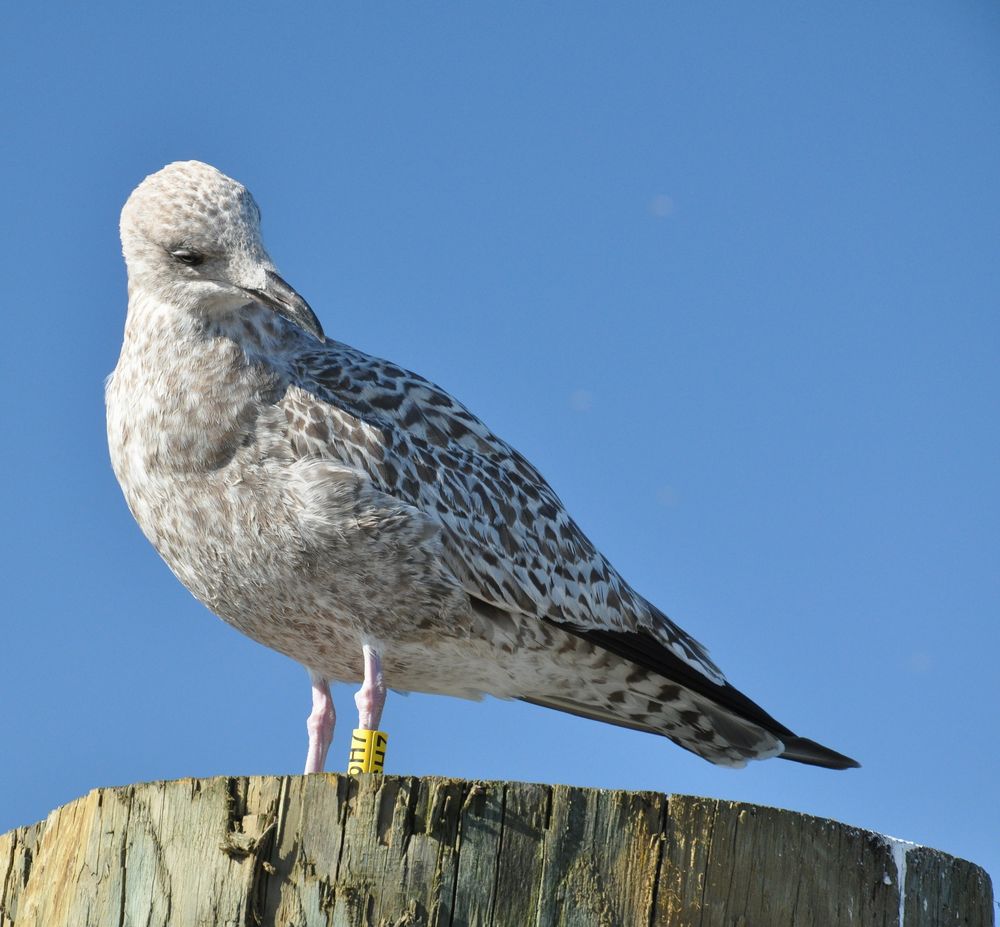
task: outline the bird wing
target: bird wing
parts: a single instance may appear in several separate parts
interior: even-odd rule
[[[444,390],[416,374],[334,341],[296,357],[291,365],[293,383],[282,400],[294,453],[303,456],[333,457],[363,470],[381,490],[421,509],[440,524],[449,567],[469,595],[490,605],[565,625],[582,634],[635,634],[637,647],[645,640],[655,649],[668,652],[717,686],[726,681],[701,645],[638,594],[623,579],[570,517],[560,500],[536,468]]]

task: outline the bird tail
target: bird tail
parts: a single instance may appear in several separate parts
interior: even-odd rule
[[[709,706],[702,702],[699,707],[704,715],[710,719],[711,729],[725,740],[726,746],[723,750],[716,744],[701,743],[664,728],[663,720],[653,715],[641,721],[632,719],[604,706],[589,704],[564,696],[547,695],[543,696],[520,696],[521,701],[580,717],[634,730],[665,736],[681,747],[715,764],[737,768],[745,766],[748,760],[775,757],[817,767],[838,770],[861,767],[857,761],[809,739],[790,734],[774,734],[747,720]]]
[[[565,636],[556,649],[571,648],[572,636],[592,647],[591,654],[612,653],[621,661],[598,660],[598,674],[588,671],[584,654],[572,664],[576,675],[573,686],[556,690],[522,692],[522,700],[592,719],[665,736],[680,746],[718,765],[741,767],[749,761],[779,756],[797,762],[833,769],[858,767],[857,761],[805,738],[799,737],[728,682],[716,683],[646,632],[583,628],[554,624],[551,631]]]

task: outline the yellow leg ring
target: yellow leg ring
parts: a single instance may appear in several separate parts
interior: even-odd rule
[[[383,772],[388,735],[382,731],[359,729],[354,729],[352,733],[349,760],[347,772],[351,775],[371,772],[376,773]]]

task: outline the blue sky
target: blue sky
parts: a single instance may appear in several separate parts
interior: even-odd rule
[[[8,10],[0,33],[5,323],[0,369],[8,410],[2,435],[3,601],[0,830],[31,821],[95,786],[194,775],[299,772],[310,696],[305,672],[215,619],[176,582],[131,521],[106,458],[102,386],[118,355],[126,300],[116,218],[132,187],[172,159],[203,159],[248,184],[263,208],[265,240],[284,276],[309,300],[330,335],[415,369],[451,390],[538,465],[584,528],[630,582],[708,646],[731,680],[791,728],[861,759],[863,769],[838,774],[770,760],[739,772],[717,769],[662,740],[516,704],[389,696],[389,772],[574,783],[717,796],[798,809],[938,847],[1000,872],[1000,699],[998,695],[1000,291],[1000,7],[987,2],[798,4],[349,4],[164,6],[20,4]],[[340,686],[332,769],[343,767],[353,711],[352,690]]]

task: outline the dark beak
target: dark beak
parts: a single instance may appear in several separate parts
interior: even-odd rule
[[[320,323],[308,303],[284,280],[277,274],[271,271],[266,271],[266,283],[263,290],[248,289],[244,291],[256,301],[270,308],[290,322],[313,336],[321,343],[325,342],[325,337]]]

